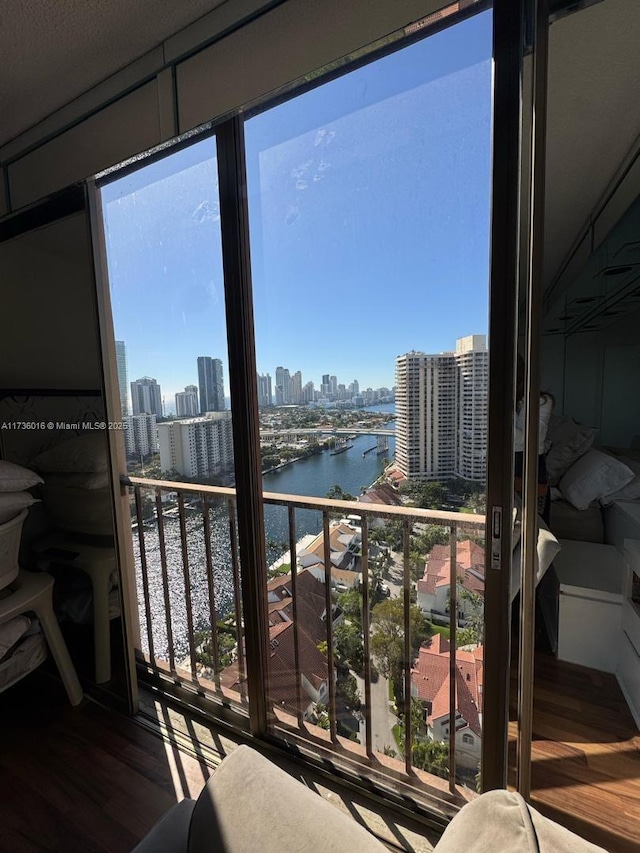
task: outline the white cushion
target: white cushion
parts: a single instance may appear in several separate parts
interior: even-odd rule
[[[617,459],[632,470],[634,474],[634,478],[622,488],[620,490],[605,496],[601,500],[602,506],[607,506],[615,501],[624,500],[636,500],[640,499],[640,461],[628,457],[620,456]]]
[[[31,464],[37,469],[46,473],[65,473],[104,472],[108,471],[107,450],[104,432],[92,432],[79,436],[75,436],[44,451],[31,460]]]
[[[17,492],[28,489],[43,482],[41,477],[34,472],[24,467],[8,461],[0,460],[0,493],[11,492]]]
[[[570,417],[558,415],[551,418],[547,435],[547,439],[551,447],[545,459],[548,480],[551,485],[556,485],[573,463],[589,450],[593,443],[597,432],[595,428],[587,427],[579,425]]]
[[[27,508],[38,501],[28,492],[20,491],[9,493],[0,493],[0,525],[16,517],[22,510]]]
[[[31,620],[25,615],[21,615],[13,618],[4,624],[0,625],[0,662],[12,647],[13,647],[29,628],[31,624]]]
[[[571,466],[560,482],[560,489],[564,497],[578,510],[584,510],[593,502],[620,490],[634,479],[634,473],[632,469],[619,460],[612,456],[597,450],[591,449]]]

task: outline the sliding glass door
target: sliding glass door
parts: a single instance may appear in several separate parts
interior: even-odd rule
[[[463,799],[478,788],[500,785],[505,780],[510,611],[516,588],[511,583],[516,286],[518,274],[519,134],[520,51],[506,50],[520,39],[521,16],[499,3],[499,11],[461,12],[422,22],[374,46],[344,67],[325,69],[274,101],[231,118],[138,167],[103,179],[96,200],[105,257],[102,296],[112,388],[112,404],[126,419],[121,477],[130,494],[129,549],[139,601],[138,672],[164,689],[186,689],[215,714],[316,759],[341,764],[405,795],[456,793]]]

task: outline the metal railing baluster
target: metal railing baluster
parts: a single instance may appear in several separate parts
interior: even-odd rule
[[[197,662],[195,648],[193,614],[187,540],[186,521],[184,502],[184,494],[178,493],[178,506],[183,572],[185,595],[185,603],[187,626],[189,651],[191,674],[194,681],[198,682],[197,669]]]
[[[236,621],[237,649],[237,658],[241,697],[246,700],[247,696],[246,673],[244,657],[244,649],[242,619],[242,608],[240,580],[240,572],[238,556],[238,545],[236,519],[235,502],[233,498],[229,498],[228,505],[230,541],[234,588],[234,605]]]
[[[458,580],[457,565],[457,526],[455,522],[450,525],[450,556],[449,615],[450,647],[449,670],[449,788],[451,792],[455,792],[456,778],[456,746],[455,742],[456,730],[456,691],[457,673],[456,650],[458,606],[457,601],[457,584]]]
[[[362,602],[362,620],[364,667],[365,695],[365,739],[366,753],[369,758],[373,757],[372,736],[371,678],[370,626],[370,606],[369,583],[368,550],[368,526],[367,517],[363,515],[361,519],[361,552]]]
[[[170,669],[175,678],[177,676],[175,664],[175,658],[171,614],[171,605],[168,581],[168,575],[163,515],[161,496],[161,489],[156,487],[156,505],[157,523],[159,544],[161,565],[162,583],[164,600],[168,650]]]
[[[323,559],[325,570],[325,599],[326,621],[327,651],[327,663],[329,699],[330,735],[333,742],[337,741],[336,692],[336,687],[334,679],[333,617],[333,609],[331,579],[332,571],[330,544],[329,517],[327,512],[323,510]]]
[[[412,666],[411,651],[410,612],[411,605],[410,596],[411,589],[410,582],[410,526],[407,518],[403,523],[403,606],[404,628],[404,714],[405,736],[405,769],[408,775],[412,773],[412,756],[411,699],[411,670]]]
[[[297,574],[297,554],[295,532],[295,510],[294,506],[288,506],[288,513],[289,543],[290,555],[291,577],[292,607],[294,648],[294,661],[296,685],[297,718],[299,727],[303,725],[302,696],[301,674],[299,652],[299,634]]]
[[[150,661],[155,665],[155,656],[153,636],[153,626],[151,610],[151,604],[149,588],[148,570],[143,523],[143,514],[141,492],[141,486],[133,486],[134,493],[138,531],[139,550],[140,558],[146,623],[149,652]]]
[[[209,513],[209,504],[207,495],[202,493],[202,510],[206,568],[211,632],[211,648],[214,664],[213,669],[215,686],[220,690],[219,648],[217,630],[217,615],[215,599],[215,593],[211,544],[211,525]]]

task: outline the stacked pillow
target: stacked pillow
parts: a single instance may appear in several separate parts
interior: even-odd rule
[[[31,464],[45,474],[46,483],[41,490],[46,511],[59,528],[79,533],[104,536],[113,535],[112,506],[108,468],[106,437],[102,431],[75,436],[48,449],[31,460]]]
[[[27,490],[44,481],[33,471],[11,462],[0,460],[0,525],[18,516],[24,510],[37,501]]]
[[[546,457],[546,468],[548,480],[551,486],[557,486],[564,475],[573,464],[590,449],[594,442],[597,432],[596,428],[586,427],[578,424],[570,417],[559,415],[552,415],[547,434],[547,441],[551,445]]]
[[[579,510],[585,510],[595,501],[599,501],[604,505],[621,498],[627,491],[640,497],[640,463],[636,472],[623,460],[604,452],[592,448],[572,465],[562,478],[559,485],[563,497]]]

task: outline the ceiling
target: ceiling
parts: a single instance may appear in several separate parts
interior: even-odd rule
[[[549,285],[573,242],[640,133],[640,114],[636,105],[640,84],[640,17],[637,0],[605,0],[554,22],[550,30],[549,59],[547,170],[544,277]],[[0,144],[19,134],[217,6],[237,0],[0,0]]]
[[[0,53],[1,61],[0,84],[0,146],[87,90],[157,46],[164,40],[214,8],[232,0],[0,0]]]

